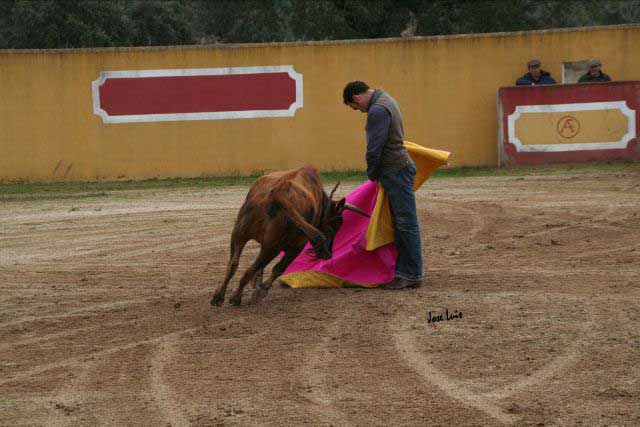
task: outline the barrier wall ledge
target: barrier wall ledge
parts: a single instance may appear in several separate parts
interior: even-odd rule
[[[640,160],[640,148],[638,144],[638,126],[640,122],[640,81],[618,81],[620,82],[537,86],[502,87],[498,91],[498,155],[500,165],[536,165],[565,162],[585,162],[618,160],[635,161]]]

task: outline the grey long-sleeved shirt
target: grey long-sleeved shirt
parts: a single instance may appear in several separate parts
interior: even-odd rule
[[[366,151],[367,170],[367,174],[370,180],[374,181],[378,180],[380,173],[379,167],[382,151],[389,134],[389,128],[391,121],[391,114],[386,108],[378,104],[374,104],[369,108],[368,112],[366,128],[367,152]]]

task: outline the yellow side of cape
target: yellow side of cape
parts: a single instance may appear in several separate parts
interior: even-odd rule
[[[373,250],[394,241],[393,226],[388,200],[382,186],[378,183],[379,191],[375,207],[366,234],[366,250]],[[382,283],[368,284],[354,283],[330,274],[316,271],[304,271],[287,274],[279,279],[292,288],[312,288],[366,287],[370,288],[382,285]],[[451,153],[444,151],[431,149],[420,146],[411,142],[405,141],[404,144],[410,156],[416,165],[416,174],[414,182],[414,189],[418,189],[437,168],[446,164]]]
[[[349,287],[372,288],[382,285],[379,283],[355,283],[327,273],[315,271],[302,271],[298,272],[290,273],[280,278],[280,280],[290,287],[293,288],[334,288]]]
[[[388,199],[382,186],[378,182],[379,191],[376,203],[366,234],[366,250],[374,250],[378,248],[394,241],[393,224]],[[418,189],[438,167],[446,164],[451,153],[444,151],[426,148],[411,142],[405,140],[404,145],[413,161],[416,163],[416,175],[414,181],[414,190]]]

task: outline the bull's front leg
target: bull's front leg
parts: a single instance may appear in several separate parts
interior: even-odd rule
[[[225,278],[223,283],[214,294],[211,300],[211,304],[219,306],[223,303],[226,292],[227,286],[230,281],[236,272],[239,264],[239,258],[246,244],[247,240],[240,237],[236,227],[232,234],[230,246],[230,259],[228,263]]]
[[[271,248],[266,248],[263,246],[257,258],[251,266],[245,273],[241,279],[237,289],[234,292],[232,296],[229,300],[230,303],[237,306],[241,304],[242,294],[245,286],[260,272],[276,257],[279,252],[277,249]]]
[[[267,281],[261,284],[260,285],[257,281],[252,295],[251,302],[253,304],[257,304],[267,295],[273,283],[286,269],[301,252],[305,245],[297,248],[287,250],[284,256],[274,267],[270,276]]]

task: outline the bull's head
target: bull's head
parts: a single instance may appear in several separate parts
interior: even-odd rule
[[[338,182],[333,189],[330,195],[325,197],[322,216],[319,226],[319,230],[322,234],[319,238],[312,240],[311,244],[316,257],[320,259],[329,259],[332,257],[333,243],[335,237],[343,222],[342,211],[349,210],[367,217],[371,216],[359,208],[346,202],[345,198],[335,201],[333,196],[337,188],[340,183]]]

